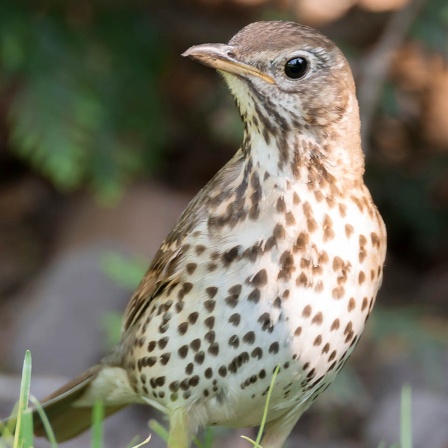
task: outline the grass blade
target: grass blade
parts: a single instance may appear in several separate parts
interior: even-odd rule
[[[412,411],[411,402],[412,398],[411,393],[411,387],[408,383],[402,387],[401,402],[401,417],[400,434],[401,448],[412,448],[413,441],[412,440]]]
[[[150,420],[149,425],[150,429],[159,437],[164,441],[167,442],[169,434],[167,429],[165,427],[155,420]]]
[[[280,365],[277,365],[273,373],[267,396],[263,413],[262,419],[256,440],[254,441],[248,437],[244,436],[240,437],[248,441],[252,444],[254,448],[262,448],[260,444],[264,431],[264,429],[266,424],[271,396],[274,388],[276,379],[280,369]]]
[[[30,350],[26,350],[22,372],[21,384],[19,402],[17,410],[17,420],[14,438],[13,448],[23,448],[32,447],[32,424],[31,427],[31,435],[30,432],[30,425],[29,420],[24,416],[28,409],[28,405],[30,393],[30,386],[32,362]]]
[[[48,418],[42,406],[38,400],[34,396],[30,396],[30,401],[37,412],[40,418],[45,429],[46,434],[51,447],[52,448],[57,448],[57,443],[54,432],[52,428]]]
[[[103,445],[103,431],[104,409],[104,405],[102,401],[99,400],[94,403],[92,415],[92,438],[91,444],[92,448],[101,448]]]

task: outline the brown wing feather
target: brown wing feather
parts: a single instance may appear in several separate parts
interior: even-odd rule
[[[221,202],[225,197],[229,197],[233,188],[232,181],[241,173],[242,159],[242,152],[238,151],[235,155],[194,198],[181,215],[176,225],[162,244],[125,310],[123,332],[127,331],[137,320],[142,313],[163,288],[179,281],[183,274],[183,261],[185,253],[183,243],[187,235],[194,232],[200,222],[208,218],[211,212],[210,201]],[[211,197],[210,191],[219,192],[218,196]]]

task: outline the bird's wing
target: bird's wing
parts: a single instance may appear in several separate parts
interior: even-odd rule
[[[205,203],[208,197],[198,194],[190,203],[186,209],[182,214],[177,224],[162,244],[158,251],[125,310],[123,332],[130,328],[159,293],[168,286],[177,284],[181,280],[184,263],[182,263],[185,252],[183,242],[186,234],[191,232],[205,219],[207,214]]]
[[[164,288],[170,284],[174,284],[178,282],[181,276],[178,267],[182,258],[183,251],[181,247],[176,250],[169,249],[162,245],[155,257],[153,262],[141,282],[130,301],[125,311],[125,316],[123,330],[124,332],[137,321],[139,317],[147,308],[152,301]]]
[[[226,194],[226,189],[230,189],[231,182],[240,172],[242,164],[242,154],[239,150],[235,155],[196,196],[189,204],[180,217],[176,225],[161,246],[125,310],[123,329],[124,334],[138,319],[154,299],[159,296],[164,289],[175,286],[182,278],[187,262],[185,258],[185,242],[188,236],[198,230],[203,222],[211,215],[209,204],[211,191],[219,191]]]

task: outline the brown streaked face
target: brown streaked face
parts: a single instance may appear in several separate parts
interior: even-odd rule
[[[354,94],[354,84],[351,72],[346,59],[334,43],[314,29],[291,22],[274,21],[253,23],[244,28],[231,39],[228,44],[205,44],[192,47],[182,54],[215,69],[223,74],[239,105],[242,115],[249,118],[257,111],[269,115],[273,105],[290,128],[295,128],[305,125],[324,126],[341,119],[347,107],[349,96]]]

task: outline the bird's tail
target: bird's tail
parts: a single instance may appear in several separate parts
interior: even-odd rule
[[[72,380],[53,393],[41,403],[57,441],[62,442],[75,437],[89,428],[92,423],[92,417],[93,401],[88,399],[85,404],[79,405],[80,399],[87,394],[92,383],[102,369],[102,366],[96,365]],[[41,437],[47,437],[46,429],[37,410],[33,410],[33,419],[34,435]],[[110,406],[105,405],[104,414],[107,416],[117,411],[126,405],[123,404]]]

